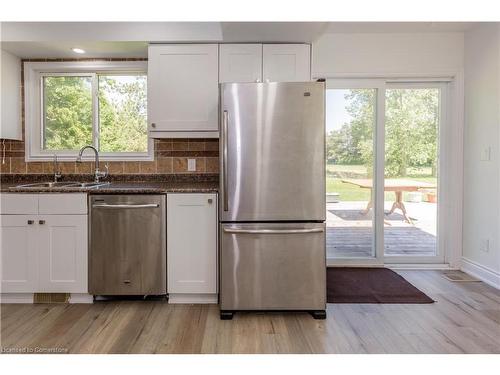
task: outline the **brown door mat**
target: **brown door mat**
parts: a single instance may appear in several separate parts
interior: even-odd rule
[[[336,267],[327,269],[327,303],[375,303],[398,304],[417,304],[434,303],[432,299],[415,287],[394,271],[386,268]]]

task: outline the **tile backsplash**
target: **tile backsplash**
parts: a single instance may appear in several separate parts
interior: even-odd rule
[[[218,173],[219,165],[218,139],[154,139],[154,161],[100,161],[101,167],[107,163],[111,174],[158,174],[203,173]],[[2,140],[0,147],[0,174],[50,174],[54,172],[52,162],[25,162],[25,146],[23,141]],[[93,162],[86,162],[80,163],[63,161],[58,163],[62,174],[90,174],[93,170]],[[190,157],[196,160],[196,171],[188,172],[187,164]]]
[[[119,161],[101,162],[101,164],[108,163],[110,174],[159,174],[218,173],[219,163],[218,139],[154,139],[154,161]],[[22,60],[21,77],[21,96],[23,141],[1,140],[0,147],[0,174],[42,174],[53,173],[53,162],[25,162],[24,123],[24,82],[23,65],[24,61],[67,61],[62,59],[53,60],[49,59]],[[92,173],[94,163],[90,162],[79,163],[73,162],[59,162],[60,168],[63,174],[81,174]],[[189,172],[187,167],[189,158],[196,158],[196,171]],[[111,60],[109,59],[78,59],[82,60]],[[112,59],[116,60],[145,60],[143,59]],[[77,59],[66,59],[74,62]]]

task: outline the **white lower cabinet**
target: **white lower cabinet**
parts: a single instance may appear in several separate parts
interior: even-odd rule
[[[1,289],[2,293],[10,292],[15,293],[34,292],[38,285],[38,232],[35,223],[36,215],[0,215],[0,222],[1,252]]]
[[[57,205],[57,194],[11,194],[2,194],[2,202],[9,202],[17,210],[7,209],[9,205],[2,207],[0,213],[1,261],[1,285],[2,299],[7,300],[10,293],[64,293],[87,294],[88,290],[87,276],[88,260],[88,247],[86,203],[86,194],[60,194],[63,204]],[[53,201],[55,214],[51,214],[49,209],[43,210],[44,214],[39,211],[38,206],[49,207],[46,201]],[[23,204],[27,202],[36,202],[31,205]],[[32,211],[24,215],[23,211]],[[67,214],[58,214],[63,211]]]
[[[167,288],[170,303],[217,303],[217,194],[209,194],[173,193],[167,195]]]
[[[45,292],[83,293],[87,293],[87,271],[88,259],[87,255],[88,251],[87,246],[87,215],[47,215],[38,221],[44,223],[39,225],[39,266],[39,289]]]

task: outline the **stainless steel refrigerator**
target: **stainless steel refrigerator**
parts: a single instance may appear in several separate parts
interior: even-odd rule
[[[245,310],[287,310],[310,311],[315,318],[325,318],[326,303],[325,199],[325,88],[323,82],[291,82],[287,83],[228,83],[220,85],[220,190],[219,209],[220,231],[220,297],[221,319],[231,319],[234,312]]]

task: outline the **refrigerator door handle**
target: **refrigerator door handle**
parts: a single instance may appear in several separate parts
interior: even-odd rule
[[[254,229],[256,230],[249,229],[227,228],[223,228],[224,232],[227,233],[251,234],[292,234],[315,233],[319,233],[324,232],[324,228],[297,229],[278,229],[274,230],[268,229]]]
[[[224,194],[223,201],[224,211],[228,211],[228,181],[227,176],[228,168],[227,164],[228,146],[227,140],[228,136],[228,111],[224,109],[223,114],[222,122],[223,132],[223,196]]]

